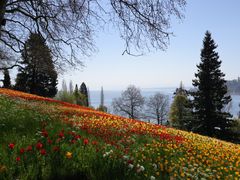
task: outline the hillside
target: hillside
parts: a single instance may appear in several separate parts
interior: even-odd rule
[[[42,97],[11,90],[4,89],[0,89],[0,179],[97,179],[184,179],[240,179],[240,145],[238,145],[199,135],[161,126],[117,116],[97,111],[87,108]]]

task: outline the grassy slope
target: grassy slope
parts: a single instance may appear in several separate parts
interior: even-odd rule
[[[15,178],[26,179],[30,177],[39,177],[40,179],[59,178],[66,179],[70,177],[68,176],[85,179],[146,179],[197,179],[201,178],[212,179],[235,179],[240,179],[240,146],[215,139],[202,136],[186,132],[129,119],[124,118],[61,102],[50,99],[10,90],[0,89],[0,178],[11,179]],[[28,146],[32,146],[32,151],[28,151]],[[43,147],[38,147],[40,142]],[[11,149],[11,144],[16,145]],[[57,168],[54,164],[58,164]]]

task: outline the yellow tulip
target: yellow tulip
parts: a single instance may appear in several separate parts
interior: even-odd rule
[[[66,156],[69,160],[70,159],[72,158],[72,153],[70,152],[66,152]]]

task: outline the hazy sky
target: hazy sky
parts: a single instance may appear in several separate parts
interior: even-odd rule
[[[232,79],[237,78],[240,74],[240,0],[189,0],[185,12],[185,19],[181,22],[172,18],[172,30],[175,36],[170,38],[170,45],[166,51],[160,51],[140,57],[134,57],[127,55],[122,55],[124,42],[119,37],[119,32],[111,30],[99,34],[95,44],[98,48],[98,52],[91,57],[84,60],[86,66],[83,70],[67,72],[59,78],[59,88],[61,88],[61,84],[63,77],[68,83],[71,79],[74,84],[79,84],[84,81],[91,90],[100,90],[101,86],[106,90],[124,90],[130,83],[142,88],[177,87],[182,80],[185,86],[191,86],[192,81],[194,74],[197,70],[196,66],[200,61],[200,51],[202,47],[202,42],[206,30],[210,31],[214,40],[218,45],[217,50],[222,61],[221,69],[226,75],[226,79]]]

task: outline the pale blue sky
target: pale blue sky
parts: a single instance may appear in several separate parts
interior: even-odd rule
[[[106,90],[124,90],[130,83],[142,88],[177,87],[182,80],[185,86],[191,86],[192,81],[195,72],[197,72],[196,64],[200,63],[200,51],[202,47],[202,42],[206,30],[210,31],[214,40],[218,45],[217,50],[222,61],[221,69],[226,75],[226,79],[233,79],[240,76],[240,13],[240,0],[189,0],[185,12],[185,18],[182,22],[172,19],[172,30],[175,36],[170,38],[170,45],[166,51],[159,51],[139,57],[134,57],[127,55],[122,55],[124,42],[120,39],[117,31],[111,30],[98,34],[99,37],[95,41],[99,51],[91,57],[84,60],[86,66],[83,70],[67,72],[59,78],[59,88],[61,88],[61,82],[64,78],[68,83],[71,79],[74,84],[79,84],[84,81],[91,90],[100,90],[101,86]]]

